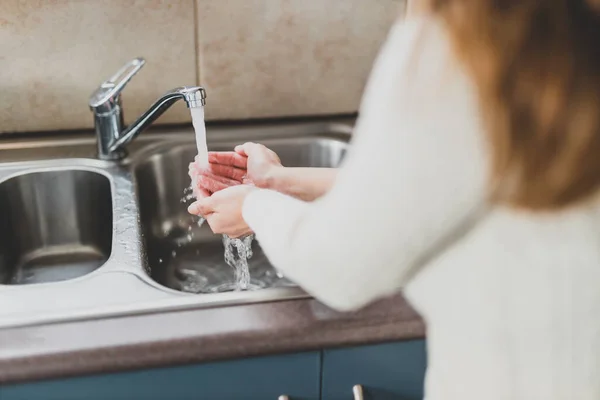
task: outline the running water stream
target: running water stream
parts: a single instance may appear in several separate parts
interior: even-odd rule
[[[208,153],[206,137],[206,130],[204,116],[204,107],[196,107],[194,108],[190,108],[193,126],[195,131],[196,142],[197,148],[197,152],[196,162],[201,169],[209,168]]]
[[[230,284],[221,285],[213,290],[215,291],[240,290],[246,290],[251,289],[248,259],[252,257],[252,242],[255,235],[248,235],[242,238],[231,238],[223,234],[223,244],[225,248],[224,258],[227,264],[234,269],[235,283],[233,288]],[[206,138],[206,131],[203,107],[190,108],[192,121],[195,132],[197,148],[198,154],[195,161],[201,169],[208,168],[209,165]],[[198,223],[201,227],[205,220],[201,217]],[[184,199],[186,199],[191,195],[188,193],[184,193]],[[195,187],[195,182],[192,182],[192,186]]]

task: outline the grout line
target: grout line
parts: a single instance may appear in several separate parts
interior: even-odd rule
[[[194,24],[194,44],[195,50],[194,48],[195,60],[195,72],[196,86],[200,86],[200,50],[199,29],[198,6],[198,0],[193,0]]]

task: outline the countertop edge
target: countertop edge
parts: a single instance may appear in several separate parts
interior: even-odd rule
[[[0,330],[0,384],[4,385],[24,382],[182,365],[316,350],[327,348],[370,344],[382,342],[420,338],[425,336],[425,323],[400,294],[378,302],[354,313],[336,313],[313,299],[306,299],[152,314],[130,317],[83,321]]]

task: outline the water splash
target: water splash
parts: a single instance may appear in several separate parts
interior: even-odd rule
[[[242,238],[231,238],[224,234],[222,239],[225,249],[225,262],[234,269],[235,283],[235,290],[248,290],[250,287],[250,275],[248,261],[253,256],[251,247],[254,237],[253,233]]]
[[[181,203],[186,203],[195,199],[195,198],[192,187],[191,186],[184,189],[183,197],[180,200]]]
[[[120,216],[115,221],[115,230],[118,236],[119,250],[128,258],[128,262],[142,263],[139,250],[143,247],[140,240],[135,231],[136,225],[139,226],[139,215],[133,194],[135,191],[132,178],[124,173],[113,176],[115,187],[113,202],[114,206],[113,215]]]
[[[199,272],[193,269],[180,269],[176,271],[176,272],[180,280],[180,290],[190,293],[203,293],[207,283],[207,278],[199,274]]]

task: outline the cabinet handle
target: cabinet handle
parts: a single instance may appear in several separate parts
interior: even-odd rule
[[[354,400],[364,400],[364,398],[363,387],[360,385],[356,385],[352,388]]]
[[[352,388],[354,400],[364,400],[364,396],[363,389],[361,385],[356,385]],[[280,395],[277,400],[290,400],[288,396],[286,395]]]

